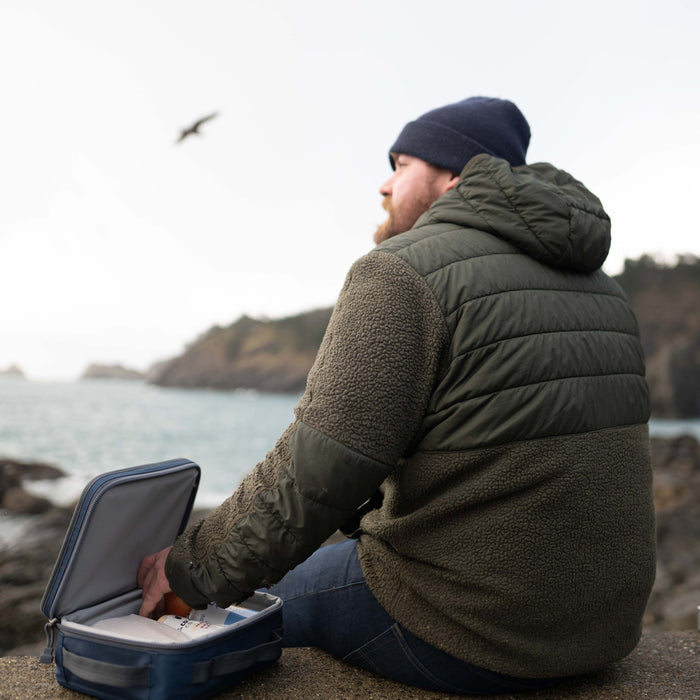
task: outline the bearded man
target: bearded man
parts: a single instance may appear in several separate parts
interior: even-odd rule
[[[636,645],[655,570],[655,541],[648,431],[649,401],[636,320],[620,288],[601,271],[610,244],[610,222],[599,200],[574,178],[546,163],[524,165],[531,130],[517,106],[506,100],[475,97],[433,110],[406,125],[389,152],[394,173],[380,189],[389,218],[375,233],[376,247],[351,267],[292,423],[275,447],[220,507],[177,539],[173,547],[145,559],[138,575],[143,591],[142,614],[150,614],[170,588],[192,606],[239,603],[261,585],[282,598],[286,646],[319,646],[350,663],[427,690],[468,693],[509,693],[548,685],[563,677],[594,671],[628,654]],[[351,537],[315,551],[338,527]]]

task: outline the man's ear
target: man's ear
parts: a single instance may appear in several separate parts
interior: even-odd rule
[[[451,179],[448,182],[446,186],[445,191],[446,192],[454,188],[457,184],[459,182],[460,176],[459,174],[453,174]]]

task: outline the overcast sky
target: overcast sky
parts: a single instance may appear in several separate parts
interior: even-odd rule
[[[278,317],[334,303],[350,264],[372,247],[371,235],[384,216],[377,187],[390,175],[387,150],[404,124],[430,109],[475,94],[510,98],[520,106],[532,128],[529,162],[549,161],[571,172],[599,196],[613,221],[613,245],[605,270],[615,275],[629,256],[699,252],[695,173],[700,156],[700,2],[553,1],[443,0],[280,0],[156,1],[0,0],[1,190],[0,369],[16,362],[31,379],[74,379],[89,362],[120,363],[139,369],[180,353],[185,345],[214,324],[228,325],[242,314]],[[202,135],[174,144],[182,127],[213,111],[220,115],[203,126]]]

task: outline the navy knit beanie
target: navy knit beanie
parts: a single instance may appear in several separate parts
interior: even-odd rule
[[[477,154],[486,153],[506,160],[513,166],[524,164],[530,137],[529,125],[517,106],[510,101],[485,97],[470,97],[462,101],[432,110],[406,125],[390,150],[390,163],[395,170],[395,164],[391,153],[402,153],[417,157],[431,164],[459,174],[470,159]]]

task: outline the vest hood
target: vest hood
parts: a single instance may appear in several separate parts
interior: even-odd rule
[[[502,238],[534,258],[551,266],[582,272],[593,272],[601,267],[607,256],[610,245],[610,220],[599,199],[569,174],[547,163],[511,167],[507,161],[487,155],[475,156],[465,167],[458,184],[439,199],[417,222],[415,228],[432,223],[450,223],[487,232]]]

